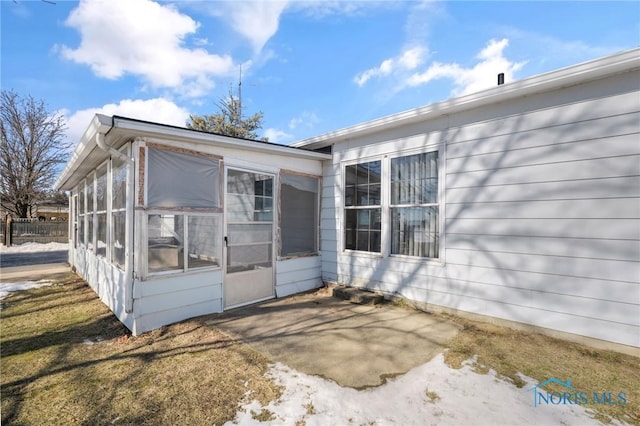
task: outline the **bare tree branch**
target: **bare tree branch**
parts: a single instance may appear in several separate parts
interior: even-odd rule
[[[0,96],[0,202],[2,207],[18,217],[28,217],[33,206],[49,192],[56,176],[59,165],[66,162],[71,144],[64,139],[66,127],[63,117],[59,114],[47,111],[44,101],[35,99],[31,96],[21,97],[14,91],[3,90]]]

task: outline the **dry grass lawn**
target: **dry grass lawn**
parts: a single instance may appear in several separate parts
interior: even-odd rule
[[[595,418],[607,424],[612,417],[633,425],[640,425],[640,359],[632,356],[610,351],[592,349],[581,345],[537,334],[518,331],[489,324],[475,322],[453,317],[449,317],[463,326],[462,330],[449,344],[449,349],[445,354],[445,362],[455,368],[460,368],[462,362],[477,355],[477,372],[486,373],[490,367],[503,376],[512,380],[519,388],[525,384],[516,373],[520,372],[541,382],[553,377],[565,382],[569,377],[573,386],[577,392],[585,392],[590,396],[594,391],[601,392],[611,391],[615,394],[621,391],[627,391],[627,401],[625,405],[586,404],[586,408],[595,410]],[[566,392],[567,389],[555,384],[550,384],[543,389],[550,392]]]
[[[122,424],[177,424],[204,425],[221,424],[234,418],[239,404],[248,393],[264,405],[280,397],[281,390],[264,376],[268,361],[265,357],[204,323],[206,318],[190,320],[133,338],[82,280],[70,274],[53,286],[15,293],[4,300],[0,316],[1,398],[2,424],[40,425],[49,424],[117,425]],[[622,406],[592,406],[598,419],[606,422],[611,417],[640,426],[640,365],[638,358],[613,352],[590,349],[580,345],[539,335],[452,317],[463,329],[450,343],[445,356],[449,365],[459,367],[463,361],[476,355],[480,374],[492,368],[518,385],[524,385],[517,373],[521,372],[540,381],[553,377],[563,380],[570,378],[578,391],[628,391],[628,403]],[[272,420],[272,413],[264,410],[252,416],[260,420]],[[428,392],[429,400],[437,400],[437,393]],[[551,386],[545,390],[563,392],[562,388]],[[306,409],[312,413],[315,408],[311,405]]]
[[[42,425],[55,424],[117,425],[122,424],[178,424],[201,425],[221,424],[234,418],[240,402],[247,392],[264,404],[279,397],[281,390],[264,377],[268,360],[260,354],[197,320],[187,321],[133,338],[82,280],[72,274],[53,286],[15,293],[4,300],[1,314],[1,398],[2,424]]]

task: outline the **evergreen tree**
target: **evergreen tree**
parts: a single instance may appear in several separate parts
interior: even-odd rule
[[[247,139],[258,139],[258,134],[255,132],[262,127],[263,112],[259,112],[245,119],[242,114],[241,98],[235,96],[230,88],[228,97],[221,99],[217,104],[220,112],[209,115],[190,115],[189,119],[187,123],[187,128],[206,132]],[[259,140],[268,141],[268,138],[264,137]]]

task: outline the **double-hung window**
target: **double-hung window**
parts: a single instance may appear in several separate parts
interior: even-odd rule
[[[390,185],[391,247],[391,254],[433,258],[438,258],[439,232],[438,183],[438,153],[436,152],[423,153],[401,157],[391,159]]]
[[[382,221],[381,196],[381,160],[345,166],[345,249],[379,253],[381,249],[381,225]]]
[[[439,246],[438,152],[435,151],[395,157],[389,159],[346,165],[344,169],[344,249],[357,251],[424,258],[438,258]],[[384,247],[382,241],[386,241]]]

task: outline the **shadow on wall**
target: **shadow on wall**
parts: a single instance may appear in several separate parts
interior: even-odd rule
[[[597,96],[615,90],[628,100],[625,83],[606,88],[608,82],[600,82],[595,89],[570,88],[552,96],[544,94],[481,110],[472,110],[451,116],[435,130],[431,122],[408,126],[400,134],[390,129],[365,140],[349,142],[350,157],[372,159],[372,146],[391,140],[396,141],[396,152],[436,142],[442,148],[446,144],[446,155],[441,155],[446,205],[441,202],[440,213],[445,219],[441,243],[444,247],[445,264],[368,256],[326,250],[329,264],[335,262],[338,282],[401,295],[414,300],[585,335],[593,334],[590,323],[582,321],[580,327],[572,318],[593,318],[601,324],[625,323],[631,326],[638,306],[628,304],[628,294],[637,294],[637,279],[640,275],[638,237],[629,235],[630,222],[638,218],[640,171],[637,144],[627,143],[638,137],[640,120],[638,114],[623,111],[625,103],[613,97],[598,100]],[[338,182],[334,199],[339,205],[345,197]],[[341,182],[341,164],[334,164],[335,180]],[[603,336],[602,326],[595,337],[611,340],[610,332]],[[340,225],[343,212],[337,207],[335,222]],[[337,162],[345,151],[333,149]],[[621,103],[615,111],[607,106]],[[604,101],[608,108],[595,108]],[[566,104],[557,106],[560,97]],[[411,145],[404,143],[411,136]]]

